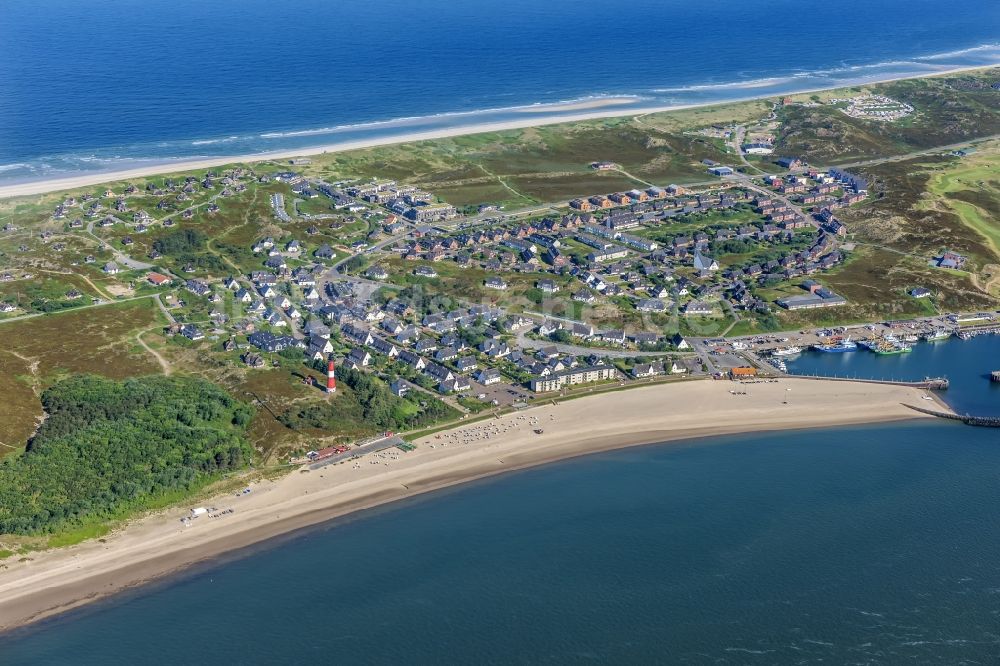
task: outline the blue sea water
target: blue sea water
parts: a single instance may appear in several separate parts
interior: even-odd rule
[[[512,474],[372,511],[192,570],[187,574],[0,637],[0,664],[375,663],[692,663],[696,664],[993,663],[1000,661],[1000,523],[1000,438],[998,432],[936,421],[864,427],[739,436],[611,452]],[[34,179],[171,159],[273,150],[516,116],[522,106],[627,94],[636,106],[728,99],[997,61],[1000,4],[977,0],[808,3],[786,1],[476,2],[369,0],[266,2],[6,0],[0,13],[0,179]],[[1000,399],[982,375],[1000,367],[1000,338],[922,346],[906,357],[803,356],[793,370],[879,377],[946,375],[954,382],[947,396],[958,411],[1000,414]]]
[[[668,444],[601,454],[500,477],[362,515],[245,556],[204,567],[178,581],[131,593],[0,639],[0,661],[6,665],[344,663],[348,664],[631,663],[724,664],[995,664],[1000,658],[1000,566],[996,563],[1000,545],[1000,442],[993,430],[934,422],[720,438],[691,445]]]
[[[369,511],[198,568],[180,576],[0,637],[0,663],[12,666],[46,664],[308,663],[434,664],[443,663],[932,664],[994,664],[1000,662],[1000,521],[1000,431],[934,420],[872,426],[730,436],[602,453],[486,480]],[[979,368],[1000,359],[1000,336],[933,346],[931,371],[949,368],[955,409],[1000,415],[1000,394],[981,382]],[[875,377],[880,356],[857,354],[851,374]]]
[[[607,0],[602,2],[515,0],[502,2],[438,0],[303,0],[293,3],[252,0],[206,2],[187,0],[5,0],[0,17],[0,182],[35,180],[186,158],[257,153],[518,118],[560,116],[545,104],[627,96],[623,109],[733,99],[1000,62],[1000,3],[977,0],[890,0],[805,3],[795,0]]]
[[[940,395],[956,412],[981,416],[1000,416],[1000,383],[990,382],[991,371],[1000,370],[1000,335],[987,335],[964,341],[954,338],[936,342],[920,342],[912,345],[913,351],[897,355],[878,355],[862,349],[846,353],[823,353],[810,350],[786,361],[789,371],[794,374],[881,380],[919,381],[928,377],[949,379],[951,387]]]

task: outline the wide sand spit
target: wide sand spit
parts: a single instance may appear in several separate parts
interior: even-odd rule
[[[947,410],[922,389],[858,382],[785,378],[751,383],[689,379],[564,400],[541,396],[533,406],[513,413],[469,423],[416,440],[416,450],[405,452],[394,449],[314,470],[298,469],[276,480],[253,482],[251,493],[222,495],[199,503],[217,510],[182,523],[195,505],[176,507],[134,520],[103,539],[32,554],[20,561],[14,556],[0,564],[0,629],[8,629],[38,620],[234,550],[360,510],[488,476],[601,451],[638,445],[721,435],[929,418],[906,407],[905,403]]]

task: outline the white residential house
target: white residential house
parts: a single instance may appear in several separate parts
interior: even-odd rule
[[[502,375],[498,370],[491,368],[483,368],[475,376],[476,381],[484,385],[491,385],[502,381]]]
[[[545,320],[539,327],[538,331],[539,335],[546,337],[551,335],[562,328],[561,324],[555,321]]]
[[[365,350],[360,348],[355,348],[349,353],[345,359],[349,367],[354,365],[355,369],[369,366],[372,360],[371,354]]]
[[[505,290],[508,288],[508,284],[501,278],[495,276],[488,278],[483,285],[487,288],[498,290]]]
[[[661,363],[652,363],[650,364],[637,364],[633,367],[632,372],[633,377],[640,378],[650,377],[663,374],[665,369]]]
[[[690,301],[684,309],[684,315],[710,315],[713,311],[710,305],[701,301]]]

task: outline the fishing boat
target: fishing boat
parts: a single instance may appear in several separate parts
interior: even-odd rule
[[[796,346],[789,346],[789,347],[774,349],[770,354],[775,357],[791,356],[796,355],[801,353],[802,349]]]
[[[840,353],[853,351],[857,350],[858,345],[854,342],[849,337],[830,343],[813,345],[813,350],[826,353]]]
[[[923,335],[923,340],[927,342],[932,342],[945,340],[951,337],[951,333],[944,329],[936,329]]]
[[[892,355],[906,353],[912,351],[912,347],[892,335],[887,335],[881,338],[875,338],[858,343],[873,353],[881,355]]]

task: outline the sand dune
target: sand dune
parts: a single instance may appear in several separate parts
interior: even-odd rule
[[[635,103],[639,98],[620,97],[569,103],[522,107],[514,110],[524,112],[523,117],[506,121],[466,125],[388,136],[383,136],[302,148],[250,154],[175,160],[151,160],[150,164],[126,170],[87,173],[76,176],[24,182],[0,186],[0,199],[62,191],[68,191],[100,184],[170,173],[198,171],[238,163],[248,163],[279,160],[395,144],[514,129],[613,117],[633,116],[734,103],[765,98],[778,98],[781,94],[764,95],[750,95],[730,100],[678,105],[656,105],[643,108],[624,106]],[[923,78],[983,69],[987,67],[967,67],[932,72],[915,76],[895,77],[859,82],[868,85],[906,79]],[[820,92],[826,89],[818,88],[784,93],[782,95],[796,95]]]

